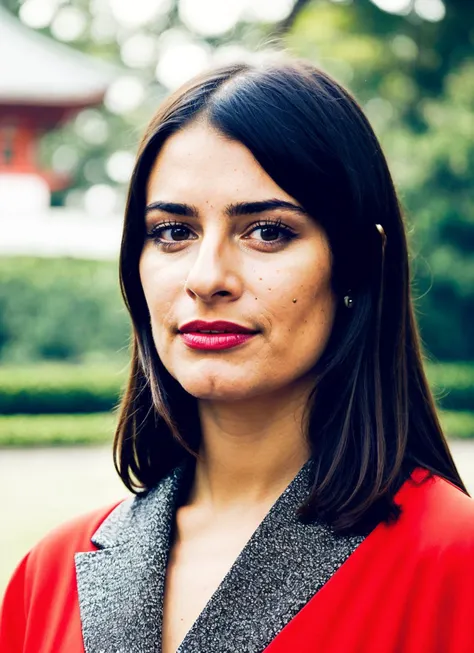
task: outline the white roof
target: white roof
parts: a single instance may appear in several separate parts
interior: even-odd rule
[[[99,101],[118,70],[103,62],[71,48],[25,26],[9,12],[0,6],[0,61],[4,63],[0,67],[0,103],[43,104],[68,105],[90,101]]]
[[[0,215],[0,256],[69,256],[78,258],[118,260],[122,233],[122,216],[118,215],[108,217],[94,218],[82,212],[59,207],[55,207],[42,212],[28,215],[4,214]]]

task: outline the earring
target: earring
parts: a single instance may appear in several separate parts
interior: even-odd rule
[[[348,295],[344,296],[344,302],[346,307],[348,308],[352,308],[354,304],[354,301],[350,294],[346,294]],[[350,290],[347,292],[350,293]]]

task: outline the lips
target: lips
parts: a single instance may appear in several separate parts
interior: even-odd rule
[[[215,332],[219,332],[212,335],[218,335],[219,333],[232,334],[253,334],[258,332],[239,324],[221,320],[217,321],[208,322],[200,320],[195,320],[182,325],[179,329],[179,333],[192,333]]]
[[[239,324],[220,320],[221,321],[206,322],[201,320],[197,320],[182,325],[179,330],[180,337],[186,346],[193,350],[212,351],[218,351],[231,349],[243,344],[253,339],[258,332]]]

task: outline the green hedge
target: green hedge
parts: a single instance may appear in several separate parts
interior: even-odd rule
[[[111,443],[113,439],[116,418],[113,413],[95,413],[71,415],[64,414],[50,415],[16,415],[0,416],[0,447],[64,446],[79,445],[93,445]]]
[[[67,360],[77,362],[100,358],[101,360],[118,359],[127,348],[130,330],[129,319],[120,295],[118,276],[118,266],[116,262],[62,258],[8,257],[0,257],[0,361],[16,364],[25,364],[37,361]]]
[[[445,435],[450,439],[474,439],[474,412],[462,411],[440,411],[440,419]]]
[[[427,365],[427,374],[438,405],[444,410],[457,411],[474,411],[474,363],[431,363]]]
[[[73,415],[67,414],[45,415],[16,415],[0,416],[0,447],[66,446],[108,444],[112,443],[116,420],[114,413],[107,413],[81,414]],[[442,411],[441,416],[441,421],[446,434],[450,438],[474,438],[474,413],[462,412]]]
[[[88,413],[108,411],[116,406],[126,379],[127,370],[125,366],[121,369],[116,366],[101,364],[39,364],[23,367],[0,365],[0,414],[19,414]],[[428,376],[439,405],[443,410],[456,411],[474,411],[474,364],[429,364],[427,368]]]
[[[43,364],[25,367],[0,366],[0,414],[41,414],[64,413],[91,413],[108,411],[117,405],[126,376],[126,368],[120,369],[105,365]]]

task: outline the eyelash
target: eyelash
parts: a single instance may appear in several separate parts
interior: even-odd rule
[[[283,224],[281,220],[274,221],[262,220],[251,225],[251,230],[247,233],[251,233],[256,230],[268,227],[280,230],[284,234],[281,239],[270,241],[258,241],[268,249],[275,249],[275,246],[283,243],[287,243],[294,239],[297,235],[289,227]],[[184,228],[192,232],[190,227],[184,223],[176,221],[169,221],[154,226],[146,235],[147,239],[154,241],[156,245],[163,249],[172,249],[174,246],[187,241],[186,240],[178,241],[164,241],[159,239],[162,233],[168,229],[177,228]]]

